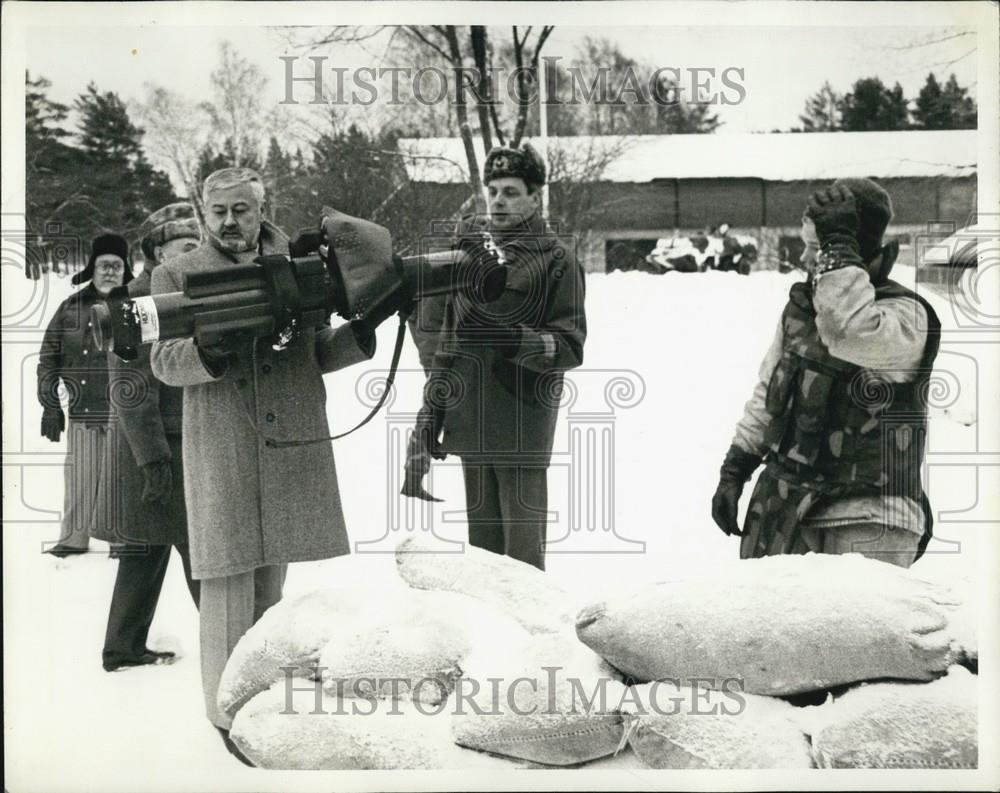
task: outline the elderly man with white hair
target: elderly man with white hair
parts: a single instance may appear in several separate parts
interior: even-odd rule
[[[151,356],[153,371],[165,384],[183,387],[183,456],[192,574],[201,581],[200,606],[202,674],[207,714],[233,752],[228,733],[231,720],[217,708],[216,695],[221,673],[236,642],[280,596],[288,563],[347,555],[349,549],[331,443],[273,448],[265,444],[264,435],[283,440],[329,436],[323,375],[372,357],[375,346],[373,327],[355,322],[333,329],[327,325],[303,330],[285,349],[275,350],[267,340],[236,336],[208,348],[186,338],[155,343]],[[211,271],[251,263],[259,254],[288,254],[288,236],[263,218],[264,188],[259,176],[248,168],[226,168],[208,176],[203,191],[208,243],[153,271],[152,294],[181,291],[185,273]]]

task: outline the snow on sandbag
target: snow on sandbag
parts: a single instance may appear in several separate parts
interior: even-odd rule
[[[533,635],[526,644],[509,646],[505,651],[476,654],[468,658],[463,676],[456,684],[455,694],[460,708],[452,717],[454,739],[459,745],[547,765],[562,766],[578,764],[615,753],[623,738],[622,718],[616,709],[626,690],[615,671],[569,633]]]
[[[625,718],[629,744],[638,758],[646,767],[658,769],[775,769],[808,768],[812,766],[809,740],[798,722],[798,709],[783,700],[743,693],[734,689],[718,691],[664,681],[631,687],[621,710]]]
[[[885,682],[865,684],[852,689],[819,709],[812,738],[813,752],[818,768],[976,768],[978,764],[978,677],[961,666],[953,666],[945,677],[930,683]]]
[[[781,695],[817,690],[867,679],[892,678],[927,681],[941,675],[962,653],[949,620],[959,602],[947,588],[935,586],[896,566],[855,555],[810,554],[803,556],[777,556],[722,564],[703,576],[661,581],[614,600],[586,608],[578,615],[576,627],[579,638],[620,670],[640,682],[662,679],[741,679],[746,693]]]
[[[525,641],[529,635],[521,625],[509,616],[476,599],[455,592],[411,591],[406,605],[373,613],[371,609],[342,625],[320,653],[319,666],[324,687],[331,695],[415,698],[429,704],[438,704],[452,692],[465,658],[478,647],[488,650],[494,646]]]
[[[266,611],[238,642],[229,659],[221,677],[217,698],[218,708],[230,716],[234,715],[244,703],[285,675],[283,668],[293,667],[295,676],[309,676],[318,662],[320,651],[344,622],[366,611],[377,596],[376,591],[343,586],[310,592],[296,597],[283,599]]]
[[[230,735],[240,749],[258,768],[282,770],[394,770],[411,769],[438,770],[471,769],[498,770],[516,769],[528,765],[455,746],[450,733],[450,704],[446,701],[443,708],[428,708],[411,702],[331,697],[321,690],[297,690],[290,695],[286,690],[286,680],[257,695],[241,708],[233,722]]]
[[[422,539],[412,536],[402,541],[396,548],[397,570],[404,581],[412,587],[419,589],[450,590],[478,598],[508,612],[532,633],[549,633],[563,630],[572,625],[572,614],[576,611],[571,595],[552,580],[551,576],[525,563],[466,544],[464,550],[458,553],[448,553]]]
[[[434,677],[446,682],[454,662],[482,641],[497,641],[513,634],[518,640],[527,634],[516,621],[479,601],[453,593],[415,591],[393,580],[391,584],[367,585],[354,580],[353,585],[318,591],[283,600],[271,608],[237,643],[222,676],[217,698],[220,709],[232,716],[246,701],[287,674],[305,678],[315,678],[317,667],[325,667],[328,678],[342,678],[354,682],[359,676],[400,677]],[[366,631],[399,638],[382,649],[366,639]],[[408,655],[404,649],[410,640],[416,642]],[[430,693],[430,683],[419,688]],[[355,644],[348,644],[346,633]]]

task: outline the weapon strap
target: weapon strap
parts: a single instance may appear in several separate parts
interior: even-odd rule
[[[405,337],[406,325],[406,314],[399,313],[399,323],[390,367],[381,396],[376,404],[362,421],[349,430],[335,435],[325,437],[309,439],[277,440],[261,433],[250,415],[246,412],[247,417],[258,436],[262,437],[267,447],[272,448],[284,448],[304,446],[336,440],[351,434],[371,421],[381,409],[385,403],[393,386]]]

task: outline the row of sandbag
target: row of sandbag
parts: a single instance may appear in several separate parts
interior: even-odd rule
[[[646,764],[656,767],[782,767],[801,759],[802,735],[809,737],[812,760],[821,767],[974,767],[977,754],[977,677],[955,663],[976,667],[975,615],[970,600],[911,571],[857,555],[806,555],[725,562],[703,573],[664,579],[579,610],[574,623],[578,638],[631,681],[697,681],[696,685],[741,691],[749,719],[708,719],[693,705],[686,714],[630,718],[629,741]],[[530,631],[560,631],[574,611],[571,596],[538,571],[499,556],[467,547],[460,564],[433,553],[416,538],[408,538],[397,550],[397,570],[414,587],[449,590],[474,595],[498,607],[505,606]],[[847,686],[856,685],[822,707],[790,712],[788,703],[753,695],[786,696]],[[788,742],[769,751],[769,737],[783,734]],[[734,750],[735,744],[752,747],[748,755]]]
[[[384,587],[372,592],[344,575],[345,586],[284,601],[269,611],[238,645],[220,685],[220,707],[236,716],[231,733],[252,761],[268,768],[462,768],[494,763],[571,765],[617,754],[614,763],[629,763],[628,745],[645,766],[657,768],[779,768],[821,766],[935,765],[963,767],[975,753],[975,677],[957,673],[946,678],[949,696],[937,695],[946,684],[865,686],[816,711],[824,717],[803,722],[805,712],[780,700],[734,691],[709,692],[681,683],[625,687],[618,673],[571,634],[571,599],[535,569],[470,548],[460,557],[423,553],[410,542],[399,549],[398,569],[407,584],[437,591]],[[637,679],[635,661],[673,663],[647,633],[615,629],[623,604],[584,609],[576,629]],[[903,728],[878,737],[884,710],[894,701],[902,703]],[[928,663],[910,665],[926,679],[942,672],[933,643],[919,645]],[[646,624],[655,631],[664,627],[653,608]],[[646,654],[620,650],[638,639]],[[925,637],[934,633],[931,620],[917,626]],[[955,726],[944,734],[934,726],[943,722]],[[394,680],[391,690],[372,684]],[[828,678],[817,676],[814,684],[825,686]],[[508,763],[480,752],[511,758]]]

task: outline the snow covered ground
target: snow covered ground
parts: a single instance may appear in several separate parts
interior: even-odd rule
[[[588,338],[585,367],[570,377],[579,392],[569,415],[563,414],[550,479],[549,574],[594,597],[674,570],[697,571],[738,553],[738,539],[725,537],[712,523],[708,509],[720,464],[795,275],[761,272],[748,277],[713,272],[693,275],[625,273],[589,276],[587,283]],[[65,450],[39,438],[34,376],[39,334],[4,332],[4,574],[5,724],[7,789],[18,791],[211,789],[215,790],[282,789],[281,776],[245,769],[229,756],[203,714],[198,658],[198,623],[176,559],[171,563],[149,645],[176,650],[182,658],[174,665],[106,674],[99,659],[116,565],[97,541],[88,556],[62,561],[40,554],[42,543],[56,540],[62,500],[61,456]],[[432,531],[443,540],[463,538],[461,469],[450,461],[436,465],[429,488],[445,502],[421,512],[396,497],[400,446],[396,433],[417,408],[422,380],[415,349],[408,342],[391,410],[357,433],[335,444],[344,509],[357,552],[351,568],[358,579],[394,581],[392,549],[402,534],[400,519],[409,519],[415,531]],[[932,410],[928,481],[942,539],[919,565],[926,575],[953,582],[976,576],[979,533],[992,529],[960,520],[987,520],[970,467],[942,465],[942,461],[970,459],[997,432],[977,417],[977,405],[995,404],[995,394],[980,394],[978,384],[996,353],[992,345],[967,345],[958,352],[947,346],[938,363],[961,388],[952,406]],[[367,413],[369,402],[359,401],[377,372],[388,365],[393,329],[386,323],[375,362],[327,376],[331,430],[346,430]],[[4,326],[13,312],[43,323],[70,289],[66,279],[53,279],[48,296],[34,293],[18,272],[4,268]],[[567,468],[570,419],[590,438],[594,482],[572,506],[570,478],[580,474],[582,462]],[[285,593],[293,594],[330,583],[334,561],[292,566]],[[616,378],[631,382],[634,394],[617,398],[629,407],[615,407],[605,399],[606,384]],[[956,322],[947,302],[931,295],[947,328]],[[912,285],[913,271],[900,266],[895,277]]]

